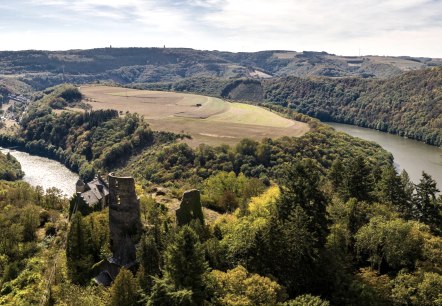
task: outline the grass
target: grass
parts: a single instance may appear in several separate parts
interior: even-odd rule
[[[307,124],[287,119],[265,109],[256,106],[238,103],[232,103],[216,98],[192,94],[129,89],[125,90],[118,87],[96,86],[82,86],[80,90],[87,97],[85,102],[90,104],[93,109],[115,109],[123,113],[128,112],[142,114],[154,130],[166,131],[191,134],[192,139],[186,141],[193,146],[197,146],[202,143],[213,145],[225,144],[234,145],[245,137],[260,140],[266,137],[270,138],[286,136],[293,136],[298,137],[304,135],[309,129]]]
[[[293,120],[286,119],[275,113],[269,111],[265,109],[252,105],[245,104],[239,103],[229,103],[229,109],[222,113],[210,117],[210,120],[229,123],[235,123],[256,125],[272,127],[287,128],[291,126],[295,123]]]

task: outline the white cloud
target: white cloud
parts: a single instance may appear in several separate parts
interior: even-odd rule
[[[437,42],[442,36],[442,0],[342,0],[336,1],[322,0],[133,0],[29,0],[15,2],[8,7],[17,6],[29,16],[31,28],[42,31],[36,36],[47,37],[63,36],[65,29],[45,29],[45,24],[49,24],[52,19],[70,24],[69,34],[84,38],[75,42],[78,48],[96,47],[102,41],[110,41],[129,46],[151,46],[151,43],[198,48],[240,51],[270,49],[321,50],[342,54],[356,54],[360,48],[374,54],[403,54],[442,57],[442,51]],[[0,38],[3,42],[1,48],[18,48],[19,43],[3,39],[8,35],[2,32]],[[13,24],[2,24],[2,15],[0,11],[0,27],[10,28],[9,33],[17,31]],[[67,46],[60,39],[56,39],[51,45],[59,44],[60,48]],[[31,47],[31,42],[36,43],[32,40],[27,43]],[[21,47],[27,42],[20,42]]]

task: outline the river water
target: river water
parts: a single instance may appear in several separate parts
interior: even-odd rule
[[[436,182],[439,189],[442,190],[442,148],[437,147],[425,144],[425,143],[382,132],[371,129],[359,127],[351,125],[327,122],[327,124],[335,128],[336,130],[344,132],[352,136],[358,137],[367,140],[376,142],[385,149],[393,154],[395,164],[398,170],[405,169],[413,182],[418,183],[421,177],[423,171],[431,175]]]
[[[62,164],[56,161],[47,158],[31,155],[27,153],[8,149],[0,148],[0,151],[5,154],[8,152],[20,162],[22,169],[25,173],[23,180],[34,186],[40,185],[45,190],[52,187],[55,187],[61,190],[64,195],[68,197],[72,196],[75,192],[75,185],[79,177],[77,174],[71,171]]]

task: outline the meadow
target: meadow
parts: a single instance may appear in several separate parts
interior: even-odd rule
[[[260,140],[264,138],[274,138],[286,136],[300,137],[310,130],[307,124],[282,117],[275,113],[260,107],[246,104],[229,102],[221,99],[199,95],[182,93],[128,89],[118,87],[100,86],[82,86],[80,89],[85,98],[85,102],[91,105],[93,110],[106,109],[114,109],[123,114],[127,112],[140,114],[148,121],[153,130],[166,131],[190,134],[193,138],[185,141],[192,146],[197,146],[202,143],[213,145],[226,144],[234,145],[245,137]]]

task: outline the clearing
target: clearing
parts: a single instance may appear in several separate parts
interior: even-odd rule
[[[212,145],[227,144],[231,145],[235,144],[245,137],[260,140],[267,137],[272,138],[286,136],[300,137],[309,131],[308,124],[283,118],[277,114],[257,106],[229,102],[216,98],[192,94],[143,90],[127,89],[118,87],[92,86],[81,86],[80,90],[85,97],[85,102],[91,105],[93,109],[114,109],[122,113],[128,112],[142,114],[154,130],[167,131],[178,133],[189,133],[193,138],[185,141],[194,147],[202,143]]]

